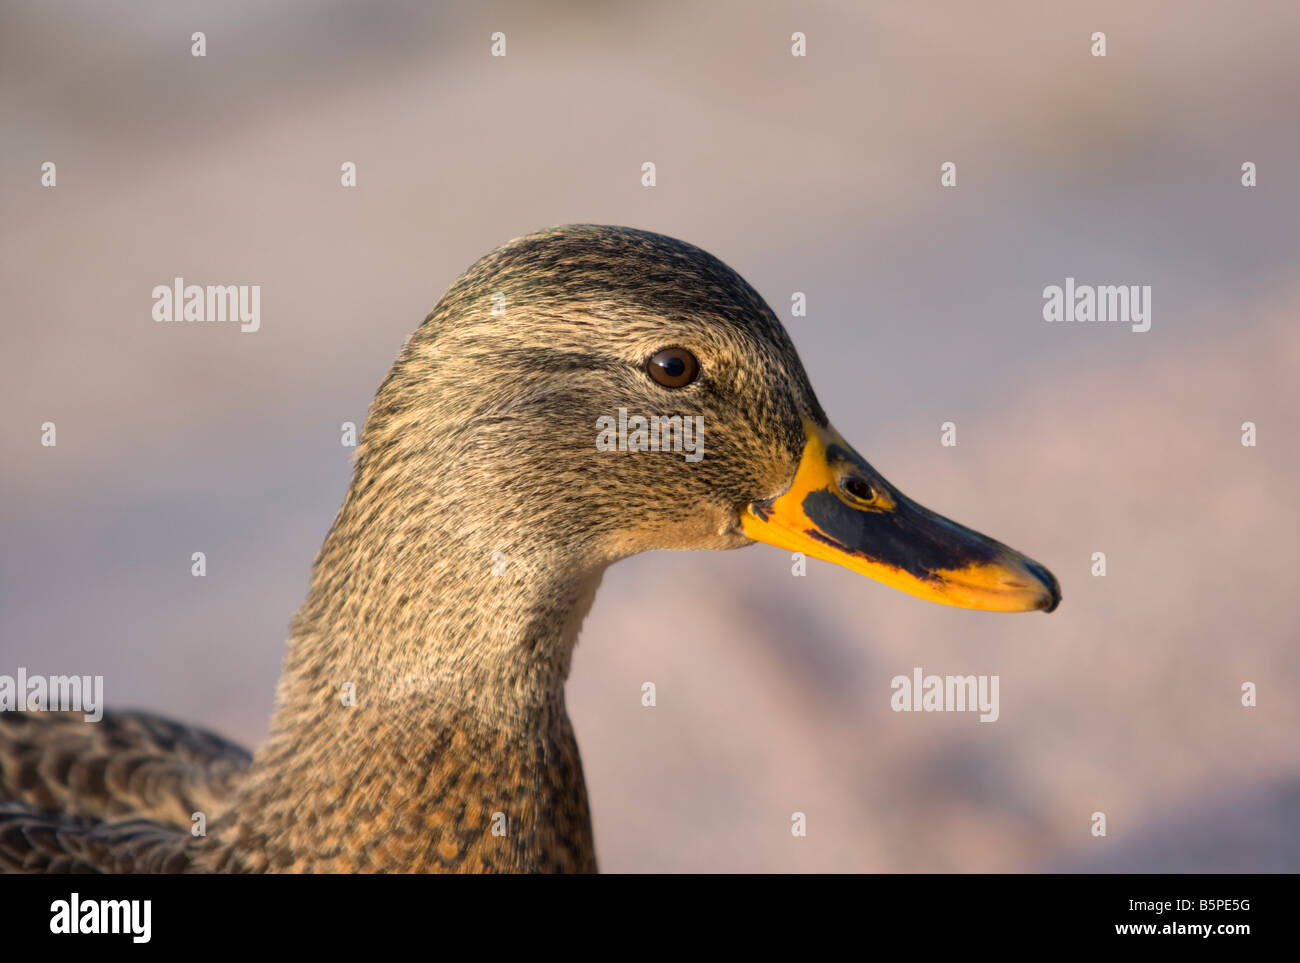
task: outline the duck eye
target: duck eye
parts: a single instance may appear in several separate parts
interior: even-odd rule
[[[693,354],[684,348],[672,347],[660,350],[651,357],[647,363],[647,372],[654,381],[667,388],[682,388],[695,380],[699,372],[699,363]]]

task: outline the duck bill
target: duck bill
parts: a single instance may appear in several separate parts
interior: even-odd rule
[[[793,483],[783,495],[749,504],[742,514],[742,527],[749,538],[847,567],[912,595],[948,605],[1001,612],[1053,611],[1061,599],[1058,581],[1045,567],[997,541],[947,519],[911,501],[881,477],[835,430],[806,422],[806,443]]]

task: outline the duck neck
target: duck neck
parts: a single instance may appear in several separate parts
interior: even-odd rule
[[[271,734],[257,755],[225,830],[222,857],[253,869],[556,870],[595,871],[586,788],[563,693],[574,643],[604,569],[581,564],[557,542],[486,514],[482,505],[430,504],[386,517],[378,505],[411,505],[410,492],[382,497],[360,481],[361,471],[317,560],[310,594],[294,621]]]

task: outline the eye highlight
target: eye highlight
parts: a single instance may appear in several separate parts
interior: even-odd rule
[[[671,347],[659,350],[647,361],[646,370],[650,377],[659,384],[668,388],[679,388],[687,386],[697,378],[700,369],[699,362],[691,352],[681,347]]]

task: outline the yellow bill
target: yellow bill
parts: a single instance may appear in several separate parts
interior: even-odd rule
[[[913,595],[952,606],[1006,612],[1055,610],[1061,597],[1058,581],[1044,566],[992,539],[921,507],[884,480],[834,429],[806,422],[806,444],[791,488],[779,496],[750,504],[742,514],[743,531],[752,539],[841,565]]]

